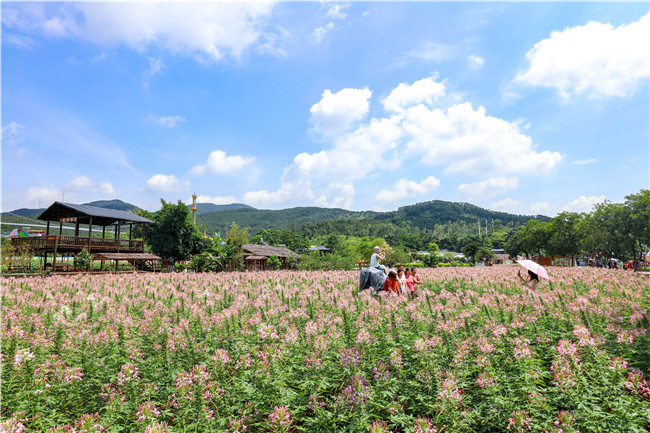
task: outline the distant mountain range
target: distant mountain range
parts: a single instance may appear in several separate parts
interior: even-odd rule
[[[438,200],[401,207],[394,211],[385,212],[367,211],[352,211],[343,209],[312,207],[300,207],[277,210],[263,210],[239,203],[220,205],[208,203],[197,203],[197,223],[204,226],[207,232],[226,231],[234,221],[241,227],[250,227],[249,233],[253,234],[262,229],[285,229],[300,230],[305,227],[332,221],[352,221],[357,220],[374,221],[378,223],[405,224],[423,229],[458,221],[474,224],[478,221],[500,220],[504,224],[512,223],[522,224],[531,219],[549,221],[548,217],[540,215],[517,215],[489,210],[467,203],[458,203]],[[22,208],[9,212],[2,213],[4,222],[16,222],[28,225],[27,220],[34,219],[46,209],[34,209]],[[121,210],[137,210],[138,206],[118,200],[105,200],[86,203],[86,205]]]
[[[489,210],[467,203],[458,203],[439,200],[435,200],[397,208],[396,211],[383,212],[367,211],[351,211],[343,209],[311,207],[301,207],[278,210],[262,210],[249,207],[201,214],[197,212],[197,223],[203,225],[209,233],[226,230],[234,221],[241,227],[250,227],[249,233],[255,233],[260,230],[284,228],[288,229],[299,230],[306,226],[337,220],[368,220],[399,225],[405,223],[413,227],[430,228],[437,224],[445,224],[457,221],[476,224],[480,220],[483,225],[485,220],[500,220],[502,224],[514,223],[522,224],[531,219],[537,219],[548,222],[548,217],[541,215],[517,215]]]

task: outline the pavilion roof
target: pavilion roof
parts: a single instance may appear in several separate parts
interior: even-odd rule
[[[153,223],[153,221],[131,212],[91,206],[60,202],[56,201],[41,214],[36,218],[45,221],[58,221],[62,218],[78,218],[78,221],[86,224],[90,222],[90,218],[92,218],[92,224],[103,226],[111,225],[117,222],[121,224],[134,223]]]

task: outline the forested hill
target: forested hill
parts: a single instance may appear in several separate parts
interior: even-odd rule
[[[492,211],[467,203],[459,203],[436,200],[402,207],[395,211],[385,212],[366,211],[362,212],[350,211],[342,209],[311,207],[301,207],[278,210],[261,210],[250,208],[235,209],[197,215],[197,223],[202,224],[208,232],[225,231],[234,221],[241,227],[250,227],[249,233],[253,234],[264,229],[288,229],[300,231],[310,226],[319,225],[327,221],[350,220],[362,220],[388,223],[400,225],[405,223],[412,227],[422,229],[432,229],[435,225],[462,222],[468,224],[476,224],[480,220],[483,227],[488,222],[499,220],[502,225],[512,224],[517,225],[522,224],[531,219],[537,219],[548,222],[549,217],[541,216],[525,216]]]
[[[84,205],[110,209],[128,211],[134,209],[138,209],[138,207],[130,203],[128,203],[118,199],[112,200],[103,200],[86,203]],[[22,208],[7,212],[3,212],[3,216],[36,217],[46,210],[46,208]]]

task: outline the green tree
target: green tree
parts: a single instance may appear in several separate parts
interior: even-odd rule
[[[273,268],[275,270],[281,269],[280,268],[282,264],[280,260],[277,255],[274,254],[269,257],[267,261],[267,264]]]
[[[154,223],[145,226],[145,239],[152,251],[163,259],[163,264],[167,265],[171,261],[178,261],[183,260],[194,254],[198,254],[209,245],[209,240],[204,239],[192,221],[189,208],[179,200],[177,204],[168,203],[161,199],[162,208],[151,217]]]
[[[642,252],[650,248],[650,190],[642,190],[639,193],[626,196],[625,205],[629,210],[629,226],[631,231],[630,236],[632,240],[632,254],[635,259],[639,259]]]
[[[547,250],[550,255],[557,255],[570,256],[572,265],[574,264],[575,256],[579,254],[581,247],[581,234],[579,228],[582,217],[580,214],[572,212],[562,212],[552,219],[549,228],[549,238],[547,244]]]
[[[479,244],[475,243],[471,243],[466,245],[466,246],[462,248],[462,252],[465,256],[467,258],[472,262],[476,262],[476,257],[481,247]]]

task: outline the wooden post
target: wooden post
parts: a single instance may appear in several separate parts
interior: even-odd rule
[[[53,258],[52,271],[55,272],[56,268],[56,262],[58,249],[58,245],[59,241],[58,236],[55,240],[55,245]]]
[[[120,221],[117,221],[116,229],[115,230],[116,234],[117,246],[117,251],[119,254],[120,250],[121,243],[120,238]],[[117,262],[116,260],[116,264],[117,266]]]
[[[88,246],[90,252],[91,249],[91,245],[92,227],[92,217],[90,217],[89,224],[88,242]]]
[[[59,235],[60,236],[62,236],[62,224],[64,223],[60,222]]]
[[[48,219],[47,224],[46,233],[46,237],[49,236],[50,228],[50,222]]]
[[[79,237],[79,220],[78,217],[75,223],[75,237]]]
[[[103,226],[102,235],[102,239],[105,239],[105,234],[106,226]]]

